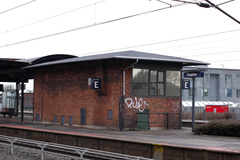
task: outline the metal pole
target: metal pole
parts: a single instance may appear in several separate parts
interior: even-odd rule
[[[24,114],[23,115],[24,107],[24,79],[22,79],[21,82],[21,122],[23,122],[24,116],[23,118]]]
[[[15,115],[18,116],[19,108],[19,82],[16,82],[16,104],[17,108],[16,106],[16,111]]]
[[[193,82],[192,93],[192,132],[194,132],[195,117],[195,77],[192,77]]]
[[[206,110],[204,108],[204,120],[205,122],[206,114]]]

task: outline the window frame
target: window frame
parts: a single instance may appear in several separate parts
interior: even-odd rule
[[[232,96],[232,89],[225,89],[225,98],[231,98]],[[229,93],[231,94],[229,97]],[[230,91],[231,92],[229,92],[229,91]]]
[[[154,70],[150,69],[149,72],[150,70],[149,74],[150,74],[149,77],[149,88],[148,86],[149,91],[148,96],[164,96],[165,94],[165,87],[164,83],[165,85],[164,78],[165,76],[163,71]],[[151,74],[152,72],[156,72],[157,73],[156,76],[156,81],[154,82],[150,81],[152,80],[151,77],[152,79],[152,74]],[[155,84],[156,86],[156,94],[151,94],[152,92],[152,88],[151,90],[152,84]],[[159,88],[160,90],[159,84],[163,84],[163,94],[161,94],[161,91],[159,94]],[[158,80],[160,79],[159,77],[159,73],[162,73],[162,81]]]
[[[207,88],[202,88],[201,91],[201,97],[208,97],[209,95],[209,89]],[[205,92],[206,89],[207,92]],[[205,94],[206,93],[208,94]]]
[[[182,76],[181,71],[179,66],[179,70],[175,70],[169,69],[165,67],[160,67],[154,68],[150,67],[146,67],[142,66],[144,67],[133,67],[132,69],[131,86],[131,96],[136,97],[181,97],[182,95],[181,89],[182,85],[181,82]],[[136,69],[148,69],[148,94],[146,95],[134,94],[133,91],[134,82],[133,79],[133,70]],[[175,71],[179,72],[179,81],[180,79],[179,85],[180,83],[179,90],[179,96],[166,95],[167,86],[166,83],[166,72],[169,71]],[[151,82],[151,73],[152,71],[156,71],[157,73],[157,81],[155,82]],[[156,90],[156,94],[152,95],[151,92],[151,84],[156,84],[157,88]],[[163,85],[163,94],[159,94],[159,88],[161,88],[157,85]],[[159,82],[159,74],[162,73],[163,79],[163,80]]]
[[[232,75],[228,74],[225,74],[225,83],[227,84],[231,84],[232,82]]]
[[[240,82],[240,75],[237,75],[236,78],[236,84],[238,84],[239,86]]]
[[[240,89],[236,89],[236,98],[240,98]]]
[[[208,73],[204,73],[203,82],[205,83],[209,83],[209,77],[210,77]]]

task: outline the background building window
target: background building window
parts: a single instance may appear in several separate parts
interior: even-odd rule
[[[225,75],[225,83],[229,84],[232,83],[232,75]]]
[[[201,89],[201,97],[208,96],[208,89],[204,88],[206,89]]]
[[[239,98],[240,96],[240,89],[237,89],[236,92],[236,97]]]
[[[132,90],[132,94],[135,95],[148,95],[148,74],[149,70],[147,69],[133,69],[133,76],[132,83],[133,81],[132,86],[133,84]]]
[[[208,83],[209,81],[209,74],[204,73],[204,83]]]
[[[225,97],[232,97],[232,89],[225,89]]]
[[[237,75],[236,79],[236,83],[239,84],[240,84],[240,75]]]
[[[180,81],[181,77],[181,72],[179,71],[173,71],[167,70],[166,73],[166,96],[180,96],[181,91],[180,87],[181,85],[180,86],[181,79]]]

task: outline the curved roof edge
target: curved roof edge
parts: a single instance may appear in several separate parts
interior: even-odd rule
[[[54,55],[49,55],[41,57],[32,58],[28,59],[18,60],[19,62],[23,62],[28,63],[32,65],[34,65],[42,63],[50,62],[60,60],[71,58],[76,58],[77,56],[65,54],[52,54]]]
[[[97,60],[112,59],[136,59],[143,60],[154,61],[171,62],[182,63],[182,66],[199,65],[209,65],[209,63],[188,59],[177,57],[170,56],[158,54],[149,53],[136,51],[130,51],[125,51],[109,53],[93,55],[78,57],[74,57],[66,59],[56,60],[48,61],[40,63],[33,64],[29,66],[25,67],[27,69],[46,66],[61,64],[71,63],[91,61]]]

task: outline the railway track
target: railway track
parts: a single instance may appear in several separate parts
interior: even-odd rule
[[[10,146],[10,151],[12,155],[14,153],[14,149],[15,147],[24,148],[24,149],[37,151],[41,153],[41,159],[44,160],[45,153],[46,154],[51,154],[70,158],[84,160],[136,160],[150,160],[152,159],[142,157],[138,157],[129,155],[122,154],[110,152],[98,150],[86,148],[74,146],[60,144],[47,142],[38,141],[14,137],[0,135],[0,144]]]

